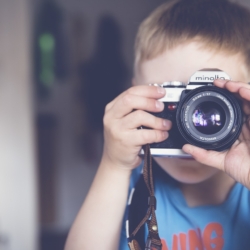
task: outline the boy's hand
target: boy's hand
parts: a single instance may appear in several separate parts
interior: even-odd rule
[[[213,83],[218,87],[225,88],[231,92],[236,93],[242,100],[243,106],[243,110],[245,114],[245,121],[244,121],[241,133],[237,141],[233,144],[231,148],[226,151],[221,152],[211,151],[206,150],[187,144],[183,146],[183,150],[193,156],[195,160],[204,164],[220,169],[228,174],[237,181],[243,184],[250,190],[250,85],[240,82],[229,81],[223,80],[217,80]]]
[[[138,155],[141,148],[144,144],[163,141],[168,137],[168,131],[171,127],[171,122],[154,116],[146,111],[153,112],[160,112],[164,109],[164,104],[157,100],[165,95],[165,89],[153,86],[145,86],[136,86],[129,89],[121,94],[110,103],[106,107],[104,118],[104,135],[105,141],[103,159],[113,166],[131,170],[139,165],[142,159]],[[141,126],[145,126],[153,129],[137,129]]]

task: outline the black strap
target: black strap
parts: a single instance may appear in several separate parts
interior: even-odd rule
[[[148,229],[148,235],[147,240],[145,246],[145,250],[161,250],[162,246],[160,238],[158,232],[158,228],[156,216],[155,212],[156,208],[156,199],[154,193],[154,189],[152,169],[152,158],[150,152],[150,147],[149,145],[145,145],[143,149],[144,151],[144,162],[143,173],[144,181],[145,183],[149,194],[148,199],[148,208],[145,216],[144,217],[135,229],[130,236],[130,240],[129,244],[130,250],[141,250],[141,249],[138,243],[135,239],[135,237],[138,232],[142,226],[146,223],[147,223]]]

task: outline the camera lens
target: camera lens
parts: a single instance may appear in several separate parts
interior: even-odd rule
[[[201,133],[208,135],[210,135],[214,134],[218,132],[224,127],[226,119],[225,116],[225,112],[221,106],[217,103],[209,101],[206,101],[196,106],[192,114],[192,119],[194,127]]]
[[[230,148],[237,139],[241,131],[243,115],[240,103],[235,97],[235,96],[228,91],[214,86],[206,86],[204,87],[199,87],[193,90],[186,92],[180,101],[176,115],[176,123],[181,134],[186,141],[188,143],[205,149],[221,151]]]

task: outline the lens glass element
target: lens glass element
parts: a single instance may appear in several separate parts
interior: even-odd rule
[[[207,135],[211,135],[216,133],[220,131],[223,127],[225,124],[225,120],[226,120],[225,116],[225,112],[224,110],[218,103],[209,101],[207,101],[200,103],[194,110],[192,115],[192,119],[194,127],[200,132]]]

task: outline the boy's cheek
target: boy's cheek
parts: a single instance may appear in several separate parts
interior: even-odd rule
[[[132,86],[134,86],[145,85],[143,81],[137,78],[133,78],[132,81]]]
[[[139,83],[138,85],[135,78],[133,78],[132,81],[132,86],[136,86],[139,85]]]

